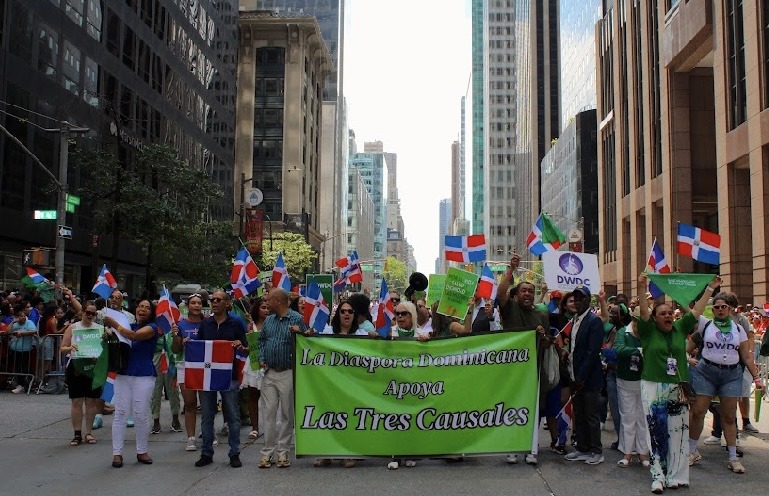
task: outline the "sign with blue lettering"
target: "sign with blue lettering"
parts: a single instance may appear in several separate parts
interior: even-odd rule
[[[596,294],[600,291],[602,286],[598,269],[597,255],[576,252],[558,251],[550,251],[543,254],[542,258],[545,282],[550,290],[558,289],[564,291],[570,291],[579,286],[585,286],[589,288],[592,294]]]

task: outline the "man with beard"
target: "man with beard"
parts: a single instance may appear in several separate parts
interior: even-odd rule
[[[521,282],[510,290],[510,285],[513,278],[513,273],[520,263],[520,257],[517,253],[513,255],[510,261],[510,266],[499,284],[497,294],[500,310],[500,314],[503,330],[526,331],[535,330],[537,334],[537,355],[538,361],[540,365],[544,348],[552,345],[552,340],[547,336],[545,331],[549,328],[549,322],[547,314],[536,309],[534,305],[535,295],[535,286],[529,282]],[[526,463],[533,465],[537,464],[536,451],[526,455]],[[512,454],[507,456],[507,462],[511,464],[518,463],[517,455]],[[540,394],[541,399],[546,396],[547,390]]]

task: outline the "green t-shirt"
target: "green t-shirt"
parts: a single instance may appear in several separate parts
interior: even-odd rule
[[[686,351],[687,336],[696,327],[697,321],[690,312],[672,324],[674,329],[669,333],[662,333],[657,327],[653,319],[647,321],[639,320],[638,325],[643,353],[643,370],[641,378],[644,380],[662,383],[676,383],[689,380],[688,358]],[[667,360],[671,356],[677,360],[678,373],[674,375],[667,375]]]

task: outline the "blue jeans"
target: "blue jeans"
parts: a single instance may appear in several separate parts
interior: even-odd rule
[[[200,397],[202,412],[201,428],[202,432],[202,454],[207,456],[214,457],[213,442],[215,434],[214,429],[214,421],[217,409],[217,394],[221,394],[222,402],[222,408],[229,431],[228,441],[229,445],[229,457],[240,454],[240,432],[241,426],[238,401],[239,383],[233,380],[228,391],[200,391]]]

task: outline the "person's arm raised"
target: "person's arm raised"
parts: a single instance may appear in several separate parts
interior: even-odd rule
[[[500,308],[504,307],[509,301],[509,291],[515,269],[520,265],[520,256],[517,254],[513,254],[510,261],[510,265],[507,271],[504,273],[498,286],[497,297]]]

